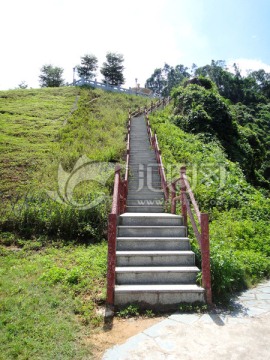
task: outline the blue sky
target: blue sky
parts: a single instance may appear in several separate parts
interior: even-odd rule
[[[162,67],[166,61],[170,65],[184,64],[189,67],[194,63],[200,66],[210,63],[212,59],[226,61],[228,65],[236,61],[243,70],[263,68],[270,73],[270,49],[269,45],[270,25],[270,0],[133,0],[23,0],[2,0],[0,4],[1,24],[0,89],[16,88],[21,81],[26,81],[30,87],[39,87],[38,78],[41,66],[50,63],[64,68],[64,77],[67,82],[72,82],[72,70],[80,61],[80,56],[91,52],[98,57],[100,67],[105,59],[106,52],[110,51],[122,53],[125,59],[125,69],[126,87],[135,86],[135,77],[142,86],[156,67]],[[99,71],[96,78],[101,79]]]

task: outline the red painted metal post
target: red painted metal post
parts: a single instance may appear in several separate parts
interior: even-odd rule
[[[186,198],[185,193],[186,195],[186,188],[184,180],[184,176],[186,173],[186,167],[181,167],[180,172],[180,177],[181,195],[181,202],[182,214],[184,222],[184,226],[187,226],[187,211]]]
[[[208,214],[202,213],[201,216],[201,245],[202,267],[202,279],[203,287],[205,288],[206,292],[206,300],[207,304],[211,305],[212,303],[212,297],[211,280],[210,259],[210,255],[209,234],[209,221]]]
[[[107,304],[113,307],[114,303],[114,298],[115,278],[116,256],[116,243],[117,219],[117,215],[110,212],[109,216],[108,231],[108,258],[107,279]]]
[[[172,183],[171,186],[171,213],[174,214],[176,213],[176,201],[174,199],[176,196],[176,183]]]

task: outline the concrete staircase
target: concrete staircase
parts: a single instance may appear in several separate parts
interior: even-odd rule
[[[165,311],[172,308],[176,308],[179,303],[184,302],[190,303],[197,301],[204,302],[204,289],[196,285],[196,277],[199,270],[195,265],[195,255],[191,250],[186,228],[183,224],[183,220],[181,216],[164,213],[164,199],[158,167],[154,152],[150,145],[144,117],[142,116],[137,118],[133,118],[131,122],[130,155],[130,174],[128,187],[127,212],[119,216],[117,235],[116,268],[115,307],[122,307],[130,303],[139,303],[142,308],[154,308]]]

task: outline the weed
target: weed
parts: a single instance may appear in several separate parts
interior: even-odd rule
[[[131,304],[129,305],[123,309],[117,312],[117,316],[123,318],[135,317],[140,315],[140,310],[139,306],[134,304]]]
[[[181,303],[178,308],[181,313],[204,313],[208,310],[208,306],[206,304],[198,302],[194,303]]]

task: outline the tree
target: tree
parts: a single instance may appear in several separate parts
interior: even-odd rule
[[[59,67],[54,67],[54,66],[50,64],[48,65],[43,65],[41,69],[41,73],[39,77],[40,86],[43,87],[59,87],[64,85],[64,80],[62,77],[63,73],[63,69]]]
[[[19,89],[27,89],[28,88],[28,84],[24,81],[22,81],[18,86]]]
[[[97,57],[91,54],[87,54],[81,57],[81,65],[76,66],[77,72],[80,77],[83,77],[88,80],[93,78],[95,75],[95,71],[96,71],[98,67],[97,65],[98,61]]]
[[[164,67],[155,69],[154,73],[146,81],[145,87],[151,89],[155,94],[159,95],[166,96],[170,95],[171,90],[182,82],[184,78],[189,78],[190,74],[187,72],[188,68],[182,65],[178,65],[174,68],[166,63],[165,63]]]
[[[106,57],[107,61],[103,63],[103,65],[100,71],[101,73],[104,77],[103,82],[107,82],[111,85],[119,85],[124,84],[125,80],[123,74],[124,67],[122,64],[124,60],[123,55],[121,54],[113,53],[109,52],[111,53],[107,53]]]
[[[166,81],[163,76],[161,68],[156,68],[154,71],[154,72],[146,81],[145,87],[153,91],[154,94],[161,95],[163,90],[164,89],[166,85]]]

